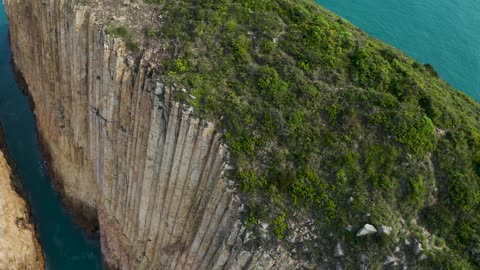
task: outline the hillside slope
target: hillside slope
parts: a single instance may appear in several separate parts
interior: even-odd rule
[[[398,245],[411,238],[427,247],[428,262],[455,268],[480,266],[479,180],[480,168],[479,106],[476,102],[448,86],[430,66],[417,63],[397,50],[369,37],[348,23],[309,1],[200,1],[190,2],[152,1],[158,3],[163,20],[158,28],[148,29],[147,36],[161,40],[167,48],[162,59],[164,80],[184,85],[195,98],[179,95],[181,100],[193,106],[200,117],[220,119],[236,168],[234,176],[247,198],[249,209],[247,221],[270,220],[279,239],[291,235],[287,220],[300,220],[308,216],[318,223],[317,230],[323,235],[325,243],[303,241],[297,248],[327,254],[337,242],[343,243],[350,254],[365,252],[389,257]],[[353,235],[366,223],[393,227],[393,235],[359,239]],[[317,243],[325,249],[308,246]],[[352,227],[352,232],[342,229]]]

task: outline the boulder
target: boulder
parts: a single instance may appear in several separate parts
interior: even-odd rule
[[[357,233],[357,235],[358,237],[373,234],[377,232],[377,230],[373,225],[369,224],[365,224]]]
[[[334,253],[335,258],[336,257],[340,257],[344,256],[344,252],[343,250],[340,242],[339,241],[336,245]]]
[[[389,226],[381,225],[379,228],[379,233],[387,235],[391,235],[391,234],[393,230],[393,228]]]
[[[418,241],[415,241],[413,248],[414,253],[415,255],[419,255],[423,250],[422,244]]]
[[[401,260],[400,259],[396,257],[392,256],[386,256],[384,261],[384,265],[389,265],[397,262]]]

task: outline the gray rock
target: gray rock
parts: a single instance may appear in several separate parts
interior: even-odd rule
[[[266,230],[269,226],[269,224],[267,223],[261,222],[260,225],[263,230]]]
[[[360,229],[357,233],[357,237],[364,236],[376,233],[377,231],[377,230],[373,225],[369,224],[365,224],[362,229]]]
[[[400,259],[396,257],[392,256],[386,256],[384,261],[384,265],[389,265],[397,262],[401,260]]]
[[[393,228],[389,226],[381,225],[379,228],[379,233],[387,235],[391,235],[391,234],[393,230]]]
[[[243,242],[246,243],[249,241],[253,240],[255,239],[255,235],[252,233],[253,232],[247,231],[245,235],[244,240]]]
[[[295,231],[291,231],[293,232],[290,232],[286,239],[286,241],[288,241],[290,243],[296,243],[296,240],[298,236],[296,232]]]
[[[413,248],[413,250],[415,255],[419,255],[423,250],[422,245],[419,241],[415,241]]]
[[[126,19],[126,17],[124,16],[112,16],[112,20],[119,22],[124,22]]]
[[[337,242],[334,253],[335,258],[336,257],[340,257],[344,256],[344,252],[343,250],[340,242]]]

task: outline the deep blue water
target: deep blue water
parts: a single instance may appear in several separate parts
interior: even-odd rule
[[[398,48],[420,62],[431,64],[444,80],[457,89],[480,101],[480,0],[314,0],[323,6],[349,21],[360,28],[375,37]]]
[[[11,55],[8,38],[8,24],[3,4],[0,4],[0,121],[4,128],[6,143],[13,158],[16,162],[17,168],[31,203],[33,216],[36,224],[40,240],[45,256],[47,269],[54,270],[88,270],[103,269],[98,241],[88,239],[81,229],[74,224],[71,217],[62,206],[60,197],[53,189],[48,175],[45,168],[45,163],[39,149],[33,115],[29,107],[28,98],[21,93],[17,85],[9,62]]]

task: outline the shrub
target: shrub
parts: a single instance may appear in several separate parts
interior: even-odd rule
[[[425,115],[422,116],[418,111],[410,108],[404,108],[396,118],[397,122],[393,129],[395,135],[395,139],[400,143],[405,145],[410,152],[420,155],[424,155],[435,148],[435,126],[429,117]]]
[[[273,230],[275,234],[279,239],[283,239],[285,237],[285,233],[288,228],[288,225],[286,221],[286,215],[285,213],[281,213],[273,222]]]
[[[128,36],[128,31],[126,27],[125,26],[121,26],[107,25],[106,29],[105,27],[105,31],[108,35],[112,35],[112,36],[124,38]]]
[[[137,42],[133,41],[126,27],[124,26],[116,26],[110,24],[106,26],[105,31],[106,34],[115,37],[120,37],[125,43],[126,48],[131,51],[137,54],[140,50],[139,44]]]

